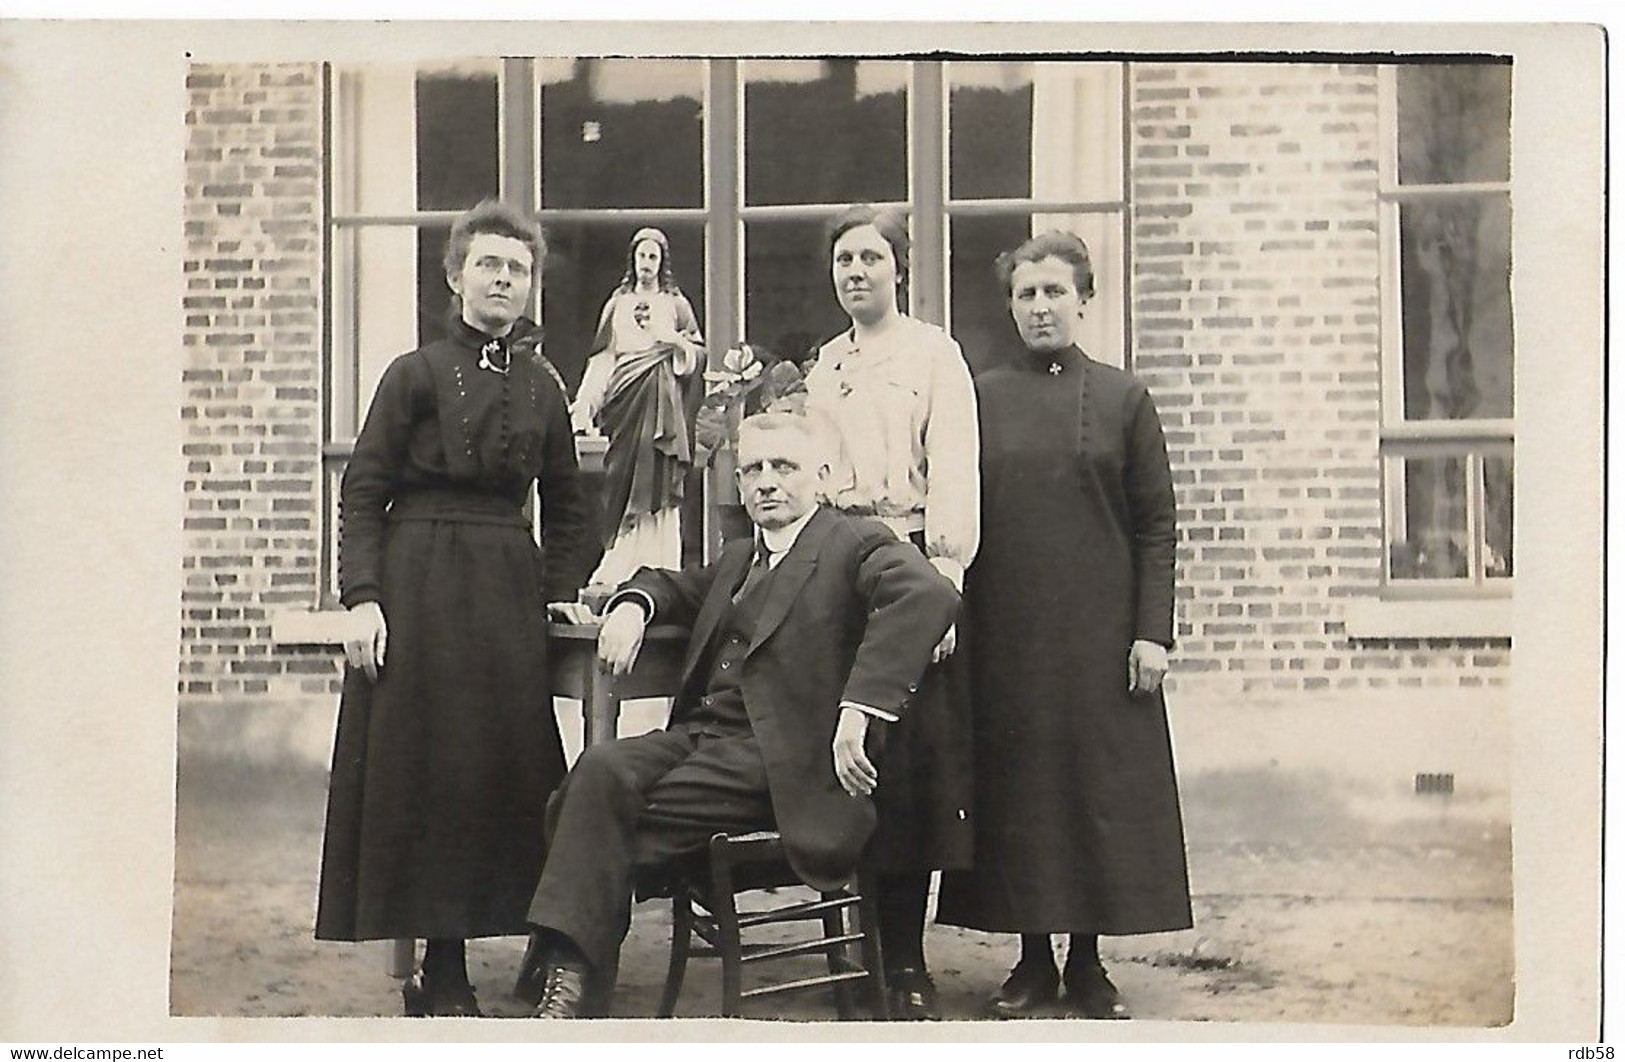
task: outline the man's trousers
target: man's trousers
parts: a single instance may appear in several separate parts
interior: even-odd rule
[[[635,867],[661,863],[704,846],[713,834],[771,828],[774,821],[766,771],[753,733],[680,725],[668,730],[593,746],[583,752],[549,805],[549,842],[545,866],[529,910],[528,921],[569,937],[590,964],[594,978],[612,982],[620,946],[629,927]]]

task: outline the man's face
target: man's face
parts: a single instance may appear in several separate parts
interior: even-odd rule
[[[494,233],[478,233],[473,236],[461,269],[448,275],[448,284],[462,299],[462,315],[465,323],[495,336],[505,333],[523,312],[531,290],[533,261],[531,249],[519,239]]]
[[[811,438],[799,431],[741,428],[738,445],[737,482],[747,513],[758,526],[771,530],[789,526],[815,506],[828,469]]]

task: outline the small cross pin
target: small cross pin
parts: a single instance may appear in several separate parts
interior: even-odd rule
[[[481,357],[477,367],[501,374],[507,374],[511,362],[511,355],[499,366],[493,359],[494,355],[503,353],[501,341],[493,339],[482,346],[481,351]]]
[[[1063,370],[1062,365],[1056,362],[1052,362],[1047,369],[1050,375],[1059,375]]]

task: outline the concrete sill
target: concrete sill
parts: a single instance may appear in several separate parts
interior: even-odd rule
[[[1513,610],[1511,597],[1408,601],[1367,599],[1351,602],[1345,612],[1346,633],[1353,639],[1510,638],[1513,632]]]
[[[347,635],[357,626],[347,609],[319,609],[315,610],[289,610],[272,613],[272,643],[278,645],[342,645]]]

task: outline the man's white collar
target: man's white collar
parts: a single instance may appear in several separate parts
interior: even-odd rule
[[[771,554],[782,554],[788,552],[793,546],[804,529],[819,509],[815,504],[806,514],[793,523],[777,529],[758,528],[759,537]]]

